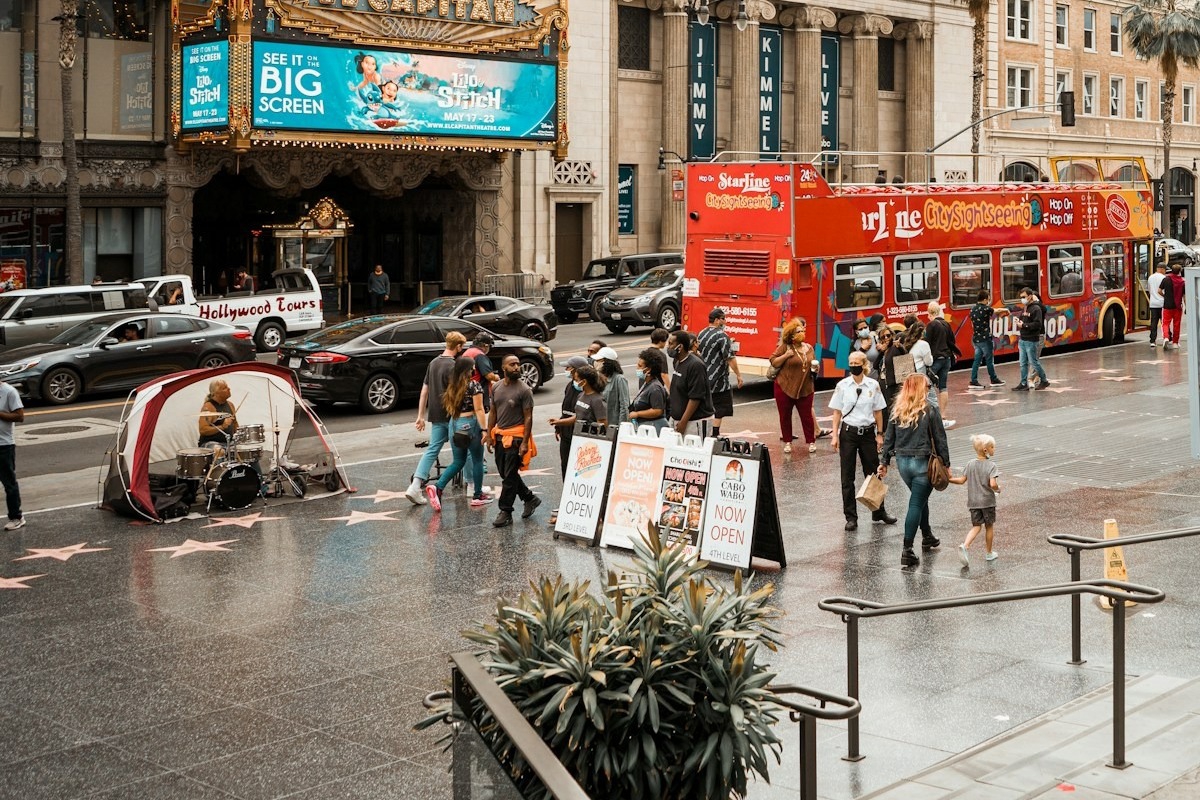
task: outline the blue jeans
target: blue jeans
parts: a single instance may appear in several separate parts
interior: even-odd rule
[[[449,422],[430,422],[429,443],[420,461],[414,474],[414,478],[418,479],[423,483],[428,481],[430,472],[442,449],[449,439]]]
[[[983,341],[973,342],[974,352],[970,379],[971,383],[977,383],[980,364],[985,363],[991,381],[995,383],[999,381],[994,364],[994,342],[990,338]]]
[[[475,417],[471,416],[460,417],[450,423],[451,441],[453,461],[449,467],[443,471],[436,485],[439,492],[443,490],[464,467],[467,463],[469,454],[471,458],[471,476],[474,486],[474,497],[479,497],[482,493],[484,457],[484,450],[481,438],[481,430]],[[453,434],[458,431],[466,431],[471,443],[465,447],[454,445]]]
[[[904,547],[909,550],[913,545],[918,528],[927,536],[932,535],[929,517],[929,509],[928,500],[933,490],[928,478],[928,457],[898,456],[896,460],[896,465],[902,479],[911,492],[904,522]]]
[[[1040,341],[1030,341],[1022,339],[1018,341],[1020,365],[1020,385],[1026,385],[1031,367],[1041,381],[1049,381],[1039,359],[1038,355],[1041,345]]]

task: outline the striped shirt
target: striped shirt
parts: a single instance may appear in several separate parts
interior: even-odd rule
[[[733,357],[732,340],[720,327],[710,326],[702,330],[697,337],[701,358],[705,363],[710,389],[713,394],[729,391],[731,387],[729,377],[729,360]]]

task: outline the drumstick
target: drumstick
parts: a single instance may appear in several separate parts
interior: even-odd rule
[[[242,400],[239,403],[232,405],[233,410],[235,414],[240,409],[241,405],[245,402],[248,397],[249,392],[247,391],[243,396]]]

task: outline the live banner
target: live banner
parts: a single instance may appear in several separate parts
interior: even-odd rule
[[[700,547],[700,558],[712,564],[748,571],[752,557],[776,562],[782,567],[787,567],[769,454],[762,445],[722,440],[711,460],[709,484]]]
[[[585,540],[594,546],[608,487],[615,429],[580,422],[576,424],[568,456],[568,461],[558,515],[554,530],[554,537],[565,536]]]
[[[601,547],[617,547],[631,550],[634,541],[646,535],[649,522],[658,518],[658,504],[663,475],[664,458],[668,444],[674,444],[679,438],[675,432],[664,429],[662,438],[650,427],[644,426],[635,431],[630,423],[623,423],[618,434],[615,453],[611,463],[611,479],[600,542]]]

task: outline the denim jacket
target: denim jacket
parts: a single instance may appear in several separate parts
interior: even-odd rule
[[[893,456],[907,456],[927,458],[931,455],[930,439],[931,431],[933,440],[937,453],[949,468],[950,460],[947,438],[938,407],[927,404],[926,412],[917,419],[916,424],[910,427],[901,426],[895,419],[891,420],[886,431],[881,462],[884,466],[888,466]]]

